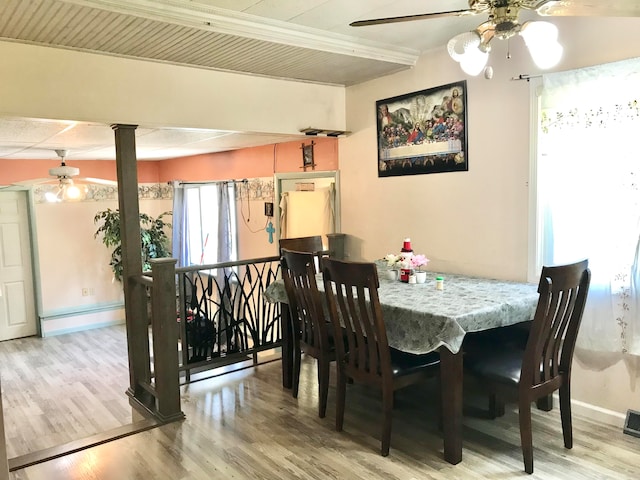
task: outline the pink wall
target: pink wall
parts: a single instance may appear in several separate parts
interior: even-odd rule
[[[14,160],[0,159],[0,185],[6,185],[15,182],[43,178],[47,178],[49,169],[60,165],[60,162],[56,160]],[[80,168],[80,177],[91,177],[109,180],[116,180],[116,166],[115,161],[89,160],[83,160],[75,162],[67,160],[67,165]],[[155,183],[159,182],[159,162],[153,161],[140,161],[138,164],[138,183]]]
[[[183,157],[159,161],[138,161],[138,183],[154,183],[178,180],[196,181],[201,180],[215,180],[269,177],[275,173],[302,172],[302,144],[309,145],[313,140],[315,170],[326,171],[338,169],[338,138],[320,137],[311,137],[302,141],[284,143],[202,155]],[[48,177],[48,170],[61,164],[56,160],[14,160],[0,159],[0,185],[6,185],[14,182]],[[76,162],[68,160],[67,165],[80,168],[80,176],[116,180],[116,170],[115,161],[80,160]]]
[[[337,138],[321,137],[312,137],[302,142],[290,142],[223,152],[171,159],[160,162],[159,175],[160,181],[180,180],[193,181],[236,179],[262,177],[271,177],[274,173],[293,172],[302,172],[302,144],[309,145],[313,140],[314,144],[314,152],[315,170],[326,171],[338,169],[338,142]]]

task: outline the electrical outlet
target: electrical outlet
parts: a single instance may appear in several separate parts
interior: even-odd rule
[[[274,211],[274,206],[272,202],[265,202],[264,206],[265,212],[265,216],[268,217],[273,217]]]
[[[88,296],[89,294],[89,289],[87,288],[82,288],[82,296]]]

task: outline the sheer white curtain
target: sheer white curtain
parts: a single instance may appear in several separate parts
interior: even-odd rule
[[[578,340],[578,346],[595,351],[640,354],[639,288],[640,284],[639,253],[640,223],[640,91],[640,58],[543,76],[537,171],[538,202],[542,247],[542,263],[557,264],[588,258],[592,272],[592,280],[586,309]]]
[[[237,260],[237,229],[235,195],[235,182],[219,182],[208,184],[189,185],[174,182],[173,219],[173,256],[178,259],[178,266],[183,266],[209,264]]]
[[[173,221],[172,234],[172,256],[177,259],[177,267],[189,266],[188,235],[188,226],[187,221],[188,215],[183,186],[177,181],[172,182],[173,190],[173,211],[172,217]]]

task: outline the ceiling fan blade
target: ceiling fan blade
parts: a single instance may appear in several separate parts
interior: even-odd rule
[[[90,177],[79,178],[78,180],[89,183],[91,183],[109,186],[117,186],[117,182],[116,181],[98,178]]]
[[[55,181],[55,179],[51,178],[40,178],[36,179],[32,179],[20,181],[12,182],[11,186],[12,185],[17,186],[26,186],[37,185]]]
[[[373,19],[350,22],[350,26],[356,27],[374,25],[394,23],[404,22],[418,20],[448,16],[462,16],[475,15],[483,12],[479,12],[478,10],[467,9],[465,10],[460,10],[452,11],[421,14]]]
[[[551,1],[545,2],[536,9],[537,14],[544,16],[589,16],[612,17],[640,17],[640,3],[636,0],[618,0],[615,2],[605,2],[594,0],[586,0],[582,1],[570,0],[563,0],[559,1]]]

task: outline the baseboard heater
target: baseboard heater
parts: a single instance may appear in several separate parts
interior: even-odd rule
[[[640,438],[640,412],[632,410],[628,410],[627,413],[623,431],[626,434],[634,436]]]

